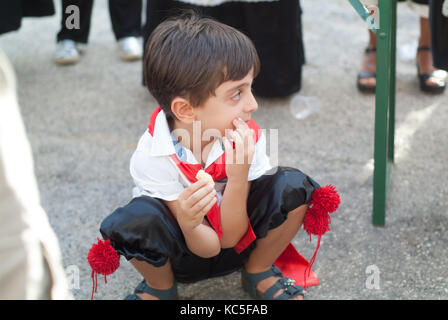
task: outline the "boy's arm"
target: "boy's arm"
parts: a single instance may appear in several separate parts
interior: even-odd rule
[[[226,186],[220,206],[222,230],[223,233],[221,241],[221,247],[225,248],[234,247],[244,235],[247,231],[249,224],[247,213],[247,199],[250,188],[250,184],[248,181],[248,177],[255,150],[254,138],[254,132],[240,117],[232,120],[236,130],[226,130],[226,135],[222,140],[226,154],[226,161],[225,168],[228,180]],[[231,141],[232,139],[234,146],[233,148]]]
[[[247,213],[247,199],[250,189],[251,182],[246,179],[242,179],[240,180],[228,180],[220,205],[221,219],[222,229],[223,233],[221,241],[221,248],[227,248],[234,247],[247,231],[249,225]]]
[[[147,195],[156,198],[161,199],[174,215],[184,235],[188,248],[197,255],[205,258],[217,255],[220,251],[221,246],[217,235],[212,228],[202,225],[204,215],[209,211],[216,201],[213,187],[207,187],[207,180],[202,180],[195,183],[186,188],[179,182],[177,172],[168,159],[160,157],[152,157],[146,149],[142,148],[135,151],[131,159],[130,167],[130,171],[135,183],[139,190],[144,190]],[[145,135],[141,139],[147,138]]]
[[[173,214],[178,222],[186,241],[188,248],[195,254],[204,258],[209,258],[215,256],[220,253],[221,245],[218,236],[214,230],[210,227],[201,223],[195,223],[191,224],[192,219],[187,217],[188,213],[182,210],[180,201],[184,201],[184,199],[180,198],[182,200],[168,201],[163,200],[163,201]],[[203,212],[207,213],[211,209],[211,205],[215,203],[209,202],[209,205],[205,206]],[[202,221],[203,215],[199,212],[199,220]]]

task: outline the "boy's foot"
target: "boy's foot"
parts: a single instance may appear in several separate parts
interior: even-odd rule
[[[260,297],[261,296],[280,279],[280,277],[272,276],[271,276],[259,282],[256,286],[257,292],[259,292]],[[284,293],[284,289],[280,289],[273,295],[273,299],[279,296],[283,291]],[[304,299],[303,295],[299,295],[297,296],[287,300],[302,300]]]
[[[66,40],[62,40],[57,43],[57,45],[54,56],[54,61],[56,64],[63,65],[68,65],[77,63],[80,59],[80,53],[76,45],[75,41],[67,39]]]
[[[446,86],[446,81],[447,75],[446,71],[440,70],[434,68],[433,63],[432,53],[430,47],[426,46],[420,46],[417,51],[417,56],[416,58],[418,74],[421,90],[428,92],[439,93],[443,92]]]
[[[254,299],[276,299],[277,297],[281,300],[304,300],[304,295],[303,288],[294,284],[294,280],[283,276],[279,268],[272,264],[271,268],[265,271],[255,270],[249,270],[252,272],[246,271],[246,266],[242,268],[241,277],[243,289]]]
[[[365,50],[362,62],[361,69],[357,77],[357,85],[358,89],[362,92],[371,93],[375,93],[376,83],[376,46],[368,46]]]
[[[127,37],[119,39],[118,44],[120,54],[120,58],[125,61],[132,61],[141,59],[142,55],[142,47],[140,43],[136,37]]]

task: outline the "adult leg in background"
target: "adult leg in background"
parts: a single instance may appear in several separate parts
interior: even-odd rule
[[[61,28],[57,35],[57,41],[68,40],[72,40],[78,43],[87,43],[90,29],[90,25],[93,6],[93,0],[62,0],[62,9],[61,24]],[[75,28],[69,29],[66,23],[69,16],[75,12],[68,9],[73,5],[79,9],[79,28]]]
[[[109,0],[109,9],[112,27],[116,40],[126,37],[141,37],[141,28],[142,0]]]

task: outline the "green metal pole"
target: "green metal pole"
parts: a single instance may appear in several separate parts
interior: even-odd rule
[[[392,12],[391,17],[391,27],[390,31],[391,35],[390,52],[390,67],[391,71],[390,76],[390,90],[389,94],[390,98],[389,113],[389,130],[388,134],[389,138],[388,144],[389,148],[388,153],[388,158],[390,165],[394,162],[394,151],[395,147],[394,143],[395,139],[395,107],[396,85],[396,35],[397,9],[397,5],[392,4],[391,8]]]
[[[393,148],[393,136],[389,134],[394,131],[394,126],[393,122],[395,115],[394,105],[395,101],[395,38],[396,0],[379,0],[380,27],[377,33],[377,73],[375,115],[374,167],[373,222],[374,225],[385,225],[386,205],[388,187],[389,183],[391,166],[390,157],[394,153],[389,151]]]

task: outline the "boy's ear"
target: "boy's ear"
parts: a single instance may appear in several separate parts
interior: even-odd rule
[[[190,124],[194,122],[195,116],[193,108],[188,100],[184,98],[180,97],[176,97],[172,100],[171,105],[171,110],[178,120],[182,121],[182,122]]]

